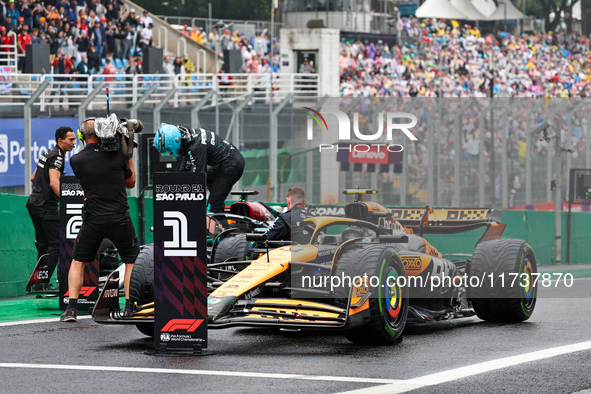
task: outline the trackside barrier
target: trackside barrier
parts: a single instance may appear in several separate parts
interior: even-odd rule
[[[4,268],[0,272],[0,298],[25,295],[25,287],[31,273],[35,266],[37,253],[34,244],[34,229],[25,206],[28,197],[9,194],[0,194],[0,204],[3,208],[0,223],[0,231],[3,235],[0,244],[0,262]],[[544,265],[553,263],[554,249],[554,211],[538,211],[504,211],[503,222],[508,224],[503,235],[504,238],[516,238],[525,240],[531,244],[535,252],[538,263]],[[588,263],[591,255],[591,245],[588,241],[588,222],[589,212],[572,212],[571,264],[579,264]],[[471,253],[480,233],[475,231],[475,234],[467,233],[460,236],[428,235],[427,237],[442,253],[455,252]],[[146,243],[152,243],[152,234],[149,230],[153,225],[152,207],[153,203],[152,198],[145,198],[145,213]],[[139,219],[137,198],[129,197],[130,213],[136,229],[139,229]],[[562,237],[562,261],[566,261],[566,237]],[[562,225],[566,227],[567,212],[563,212]],[[567,233],[565,227],[562,232]]]

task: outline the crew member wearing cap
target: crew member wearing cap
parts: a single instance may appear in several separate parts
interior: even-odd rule
[[[241,178],[245,166],[245,162],[243,157],[236,147],[215,133],[201,129],[189,129],[182,126],[175,126],[163,123],[156,133],[154,141],[155,146],[163,156],[182,157],[181,166],[181,171],[206,172],[209,195],[209,212],[224,212],[224,202],[236,182]]]
[[[68,283],[69,295],[68,306],[59,319],[64,322],[77,322],[77,302],[83,282],[85,264],[92,262],[103,239],[108,238],[112,240],[126,266],[124,281],[126,304],[122,317],[130,316],[132,308],[129,298],[129,285],[134,262],[139,253],[139,245],[135,230],[129,214],[126,189],[135,187],[136,177],[132,156],[127,159],[122,158],[121,151],[107,151],[99,148],[100,141],[95,132],[95,118],[89,118],[80,126],[80,132],[86,145],[84,149],[72,157],[70,161],[72,168],[84,191],[85,205],[82,224],[73,249],[73,259],[68,274]]]

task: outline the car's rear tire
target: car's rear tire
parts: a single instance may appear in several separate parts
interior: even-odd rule
[[[529,319],[535,307],[537,292],[537,288],[534,284],[537,267],[535,256],[531,247],[527,242],[516,239],[500,239],[483,242],[477,245],[468,268],[468,279],[476,277],[482,282],[477,286],[468,285],[468,296],[478,317],[484,320],[494,322],[519,322]]]
[[[154,301],[154,247],[152,243],[143,247],[142,248],[134,264],[130,280],[130,288],[129,293],[132,304],[142,305]]]
[[[249,254],[249,246],[250,242],[246,239],[246,234],[238,234],[236,235],[228,236],[221,239],[216,247],[214,256],[213,257],[213,263],[221,263],[229,260],[232,261],[241,261],[248,260]],[[222,281],[226,281],[235,274],[212,271],[209,275]],[[241,268],[235,265],[230,264],[227,266],[220,266],[215,268],[238,272]]]
[[[399,285],[405,283],[397,278],[406,278],[405,267],[396,251],[391,246],[378,244],[366,245],[357,244],[344,251],[338,259],[335,275],[340,278],[345,277],[353,278],[367,275],[369,290],[372,294],[369,299],[370,317],[359,326],[345,330],[345,337],[356,344],[371,345],[388,345],[396,342],[400,337],[403,331],[407,320],[409,300],[408,295],[408,288]],[[346,282],[345,286],[341,286],[335,290],[335,299],[348,300],[351,289]],[[379,278],[376,287],[375,278],[372,282],[371,277]]]

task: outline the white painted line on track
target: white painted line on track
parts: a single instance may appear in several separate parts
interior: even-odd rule
[[[40,319],[26,320],[15,321],[5,322],[0,322],[0,327],[12,326],[29,324],[48,323],[52,323],[59,322],[59,316],[55,316],[57,317]],[[77,316],[77,320],[89,319],[93,316],[87,315],[82,316]],[[74,326],[75,323],[64,323],[64,328],[68,325]]]
[[[356,377],[334,376],[306,375],[248,372],[226,371],[204,370],[175,369],[153,368],[127,367],[99,366],[63,365],[37,364],[13,363],[0,363],[0,368],[48,369],[59,370],[76,370],[106,372],[120,372],[149,373],[189,375],[206,375],[217,376],[240,377],[283,379],[296,379],[301,380],[324,381],[384,384],[388,385],[393,384],[398,384],[403,381],[392,379],[370,378]]]
[[[541,350],[523,354],[475,364],[450,370],[401,381],[388,385],[367,388],[358,390],[348,391],[349,394],[390,393],[400,393],[427,386],[433,386],[468,377],[512,366],[562,355],[591,349],[591,341],[579,343]]]

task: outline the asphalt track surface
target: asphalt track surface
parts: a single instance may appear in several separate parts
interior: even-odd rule
[[[401,343],[386,347],[365,347],[353,345],[340,335],[326,332],[288,332],[266,329],[239,329],[209,330],[209,351],[215,354],[204,356],[154,356],[152,339],[144,336],[132,326],[98,325],[86,316],[75,323],[59,323],[57,317],[0,323],[0,393],[40,393],[147,392],[180,393],[211,392],[264,393],[290,392],[299,393],[335,393],[339,392],[388,393],[412,391],[418,393],[560,393],[586,392],[591,386],[591,298],[591,279],[575,279],[577,289],[541,288],[535,313],[527,322],[516,324],[495,324],[484,322],[476,317],[407,327]]]

